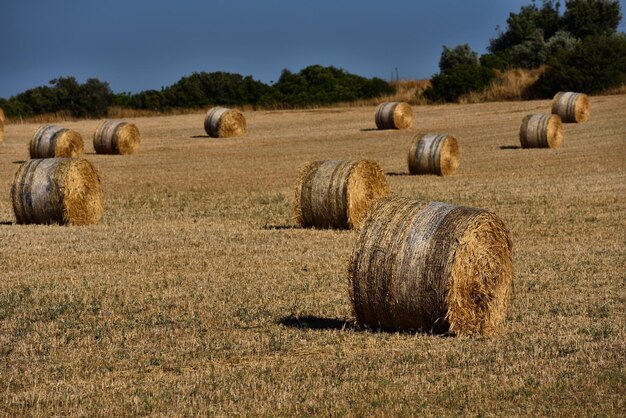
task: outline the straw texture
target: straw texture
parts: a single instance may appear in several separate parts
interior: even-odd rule
[[[379,105],[375,115],[375,122],[378,129],[407,129],[411,127],[413,119],[413,114],[411,106],[407,103],[403,102],[387,102]]]
[[[106,120],[99,124],[94,133],[93,140],[93,144],[95,149],[98,154],[116,154],[123,155],[132,154],[138,151],[140,144],[140,133],[136,125],[122,121],[110,120]]]
[[[460,149],[457,141],[454,137],[440,134],[418,134],[414,139],[409,151],[408,160],[409,173],[414,174],[435,174],[440,176],[451,175],[457,171],[459,165],[460,153]]]
[[[207,112],[204,123],[205,131],[209,136],[222,138],[227,137],[236,137],[244,135],[246,131],[246,121],[244,115],[239,110],[220,107],[214,107]]]
[[[532,114],[526,116],[523,120],[520,128],[519,135],[520,141],[523,148],[557,148],[563,143],[563,129],[560,117],[558,115],[544,114]]]
[[[1,144],[4,140],[4,128],[5,116],[3,111],[0,107],[0,142]]]
[[[53,223],[79,225],[94,224],[99,221],[103,213],[102,199],[103,195],[100,179],[95,168],[88,160],[69,158],[51,158],[47,159],[32,159],[22,164],[16,173],[11,190],[11,198],[16,219],[18,224],[49,224]]]
[[[480,209],[461,207],[438,202],[424,203],[398,197],[377,200],[360,230],[349,267],[350,297],[357,322],[375,328],[430,331],[440,333],[450,332],[458,335],[489,334],[497,330],[504,319],[512,285],[513,271],[511,256],[512,246],[506,227],[496,215]]]
[[[552,109],[552,113],[560,116],[563,123],[582,123],[588,120],[589,116],[589,99],[587,95],[582,93],[568,92],[559,92],[553,97]]]
[[[35,133],[31,139],[29,146],[29,150],[30,158],[43,158],[66,157],[77,158],[83,154],[84,146],[83,138],[78,132],[55,125],[42,125]]]
[[[376,199],[386,196],[389,192],[387,181],[381,168],[376,162],[363,159],[350,161],[315,161],[306,163],[301,169],[296,183],[294,208],[297,222],[304,227],[348,229],[359,228],[371,205]]]

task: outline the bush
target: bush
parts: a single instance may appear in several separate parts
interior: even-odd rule
[[[11,117],[26,117],[38,114],[51,113],[66,111],[74,117],[100,117],[106,115],[107,108],[113,103],[113,94],[108,84],[95,78],[89,79],[80,85],[74,77],[61,77],[50,81],[50,86],[43,86],[30,89],[6,101],[5,113]]]
[[[479,64],[477,53],[472,50],[468,44],[459,45],[453,48],[448,48],[445,44],[439,62],[439,67],[440,71],[447,71],[462,65],[477,65]]]
[[[372,98],[394,93],[393,88],[384,80],[377,78],[369,79],[348,73],[344,70],[333,67],[325,67],[318,65],[314,65],[305,68],[295,74],[288,70],[283,70],[277,83],[259,100],[260,104],[269,105],[286,105],[290,106],[323,105]]]
[[[495,76],[494,70],[490,67],[482,66],[479,61],[476,53],[470,48],[468,44],[464,44],[451,49],[444,45],[439,64],[440,68],[440,72],[432,77],[430,86],[425,90],[423,94],[425,98],[433,101],[455,101],[461,96],[470,92],[477,92],[481,91],[488,86]]]
[[[620,86],[626,83],[626,34],[616,34],[611,36],[596,36],[588,37],[575,46],[571,52],[562,51],[550,58],[546,70],[531,89],[531,96],[537,98],[549,98],[559,91],[576,91],[588,93],[597,93],[607,89]]]
[[[542,31],[544,38],[549,38],[562,28],[562,23],[559,13],[559,9],[560,5],[558,1],[544,0],[542,7],[538,8],[534,2],[530,5],[522,6],[519,13],[510,13],[507,23],[507,29],[499,34],[496,38],[490,40],[489,51],[492,53],[509,50],[516,45],[522,44],[538,30]]]
[[[610,35],[615,33],[621,19],[620,5],[618,0],[568,0],[566,3],[566,10],[562,18],[564,28],[578,38],[583,38],[588,36],[603,35]]]
[[[484,67],[479,65],[463,64],[435,75],[431,80],[431,86],[424,91],[424,96],[428,99],[434,101],[455,101],[461,96],[470,92],[479,92],[485,89],[494,78],[496,73],[490,68]]]

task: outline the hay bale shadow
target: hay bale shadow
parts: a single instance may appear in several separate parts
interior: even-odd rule
[[[278,320],[278,323],[287,327],[299,329],[326,330],[355,330],[359,331],[363,330],[351,321],[347,320],[342,320],[334,318],[326,318],[309,315],[299,316],[289,315],[291,316],[284,317]]]
[[[521,149],[521,146],[517,145],[503,145],[498,148],[502,150],[515,149]]]
[[[360,129],[361,132],[378,131],[382,129],[374,128],[364,128]]]
[[[12,162],[14,164],[22,164],[26,162],[26,160],[17,160]]]
[[[386,172],[385,175],[388,176],[411,176],[411,174],[410,173],[402,172]]]
[[[10,221],[0,221],[0,225],[8,225],[10,226],[14,224],[14,222]]]
[[[208,135],[192,135],[190,138],[194,139],[201,138],[212,138]]]
[[[390,333],[396,333],[404,335],[427,335],[441,337],[453,337],[454,335],[448,332],[442,333],[438,333],[430,331],[408,330],[386,329],[374,329],[366,326],[362,326],[351,320],[345,320],[334,318],[327,318],[311,315],[307,315],[299,316],[289,315],[278,320],[277,323],[290,328],[305,330],[344,330],[357,332]]]
[[[267,230],[282,230],[297,229],[301,229],[301,227],[297,225],[267,225],[267,224],[262,227],[262,229]]]

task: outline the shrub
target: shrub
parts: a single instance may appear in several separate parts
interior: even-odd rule
[[[617,87],[626,83],[626,34],[617,34],[610,36],[605,35],[588,37],[581,41],[570,53],[563,50],[551,57],[546,70],[531,89],[531,96],[539,98],[549,98],[559,91],[576,91],[588,93],[597,93],[607,89]]]
[[[479,65],[464,64],[455,67],[449,70],[440,72],[431,78],[431,86],[425,90],[424,95],[427,99],[435,101],[455,101],[461,96],[470,92],[477,92],[481,91],[488,86],[495,76],[494,71],[490,68],[484,67]]]
[[[581,38],[594,35],[610,35],[615,33],[622,16],[621,14],[619,1],[615,0],[568,0],[566,3],[566,10],[562,18],[564,28],[576,37]]]

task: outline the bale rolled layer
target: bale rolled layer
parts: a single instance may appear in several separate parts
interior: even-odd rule
[[[122,121],[110,120],[106,120],[99,124],[94,133],[93,140],[93,144],[97,154],[117,154],[121,155],[132,154],[138,151],[140,144],[140,133],[136,125]]]
[[[495,214],[482,210],[435,202],[426,204],[399,197],[390,197],[376,202],[364,222],[358,236],[349,267],[350,298],[357,322],[373,328],[430,331],[438,333],[450,332],[458,335],[489,334],[498,329],[504,319],[513,280],[513,269],[511,257],[512,245],[505,225]]]
[[[560,116],[562,123],[582,123],[588,120],[589,116],[589,99],[587,95],[582,93],[568,92],[557,92],[553,99],[552,108],[552,113]]]
[[[442,176],[454,174],[459,166],[460,151],[458,143],[454,137],[440,134],[426,134],[424,135],[417,135],[414,139],[409,151],[408,162],[409,172],[412,174],[434,174]]]
[[[49,224],[53,223],[77,225],[95,224],[99,221],[103,213],[103,192],[99,176],[95,168],[88,160],[71,158],[49,158],[47,159],[32,159],[22,164],[16,173],[11,190],[11,198],[16,219],[18,224]]]
[[[246,131],[246,121],[243,113],[238,110],[221,107],[214,107],[207,112],[204,123],[205,130],[208,135],[212,137],[222,138],[225,137],[235,137],[244,135]]]
[[[55,125],[44,125],[37,129],[30,142],[29,147],[30,158],[50,158],[61,157],[76,158],[82,155],[84,148],[84,144],[82,136],[78,132]]]
[[[4,139],[4,128],[5,116],[3,111],[0,107],[0,143],[2,143]]]
[[[526,116],[523,120],[520,128],[519,135],[520,141],[523,148],[557,148],[563,143],[563,127],[559,116],[551,114],[532,114]]]
[[[375,122],[378,129],[407,129],[411,127],[413,119],[413,114],[411,106],[407,103],[403,102],[387,102],[379,105],[375,115]]]
[[[372,203],[377,199],[388,195],[389,190],[386,178],[378,162],[362,159],[353,161],[315,161],[307,163],[302,167],[296,184],[295,197],[295,212],[297,222],[303,227],[350,229],[359,228]]]

